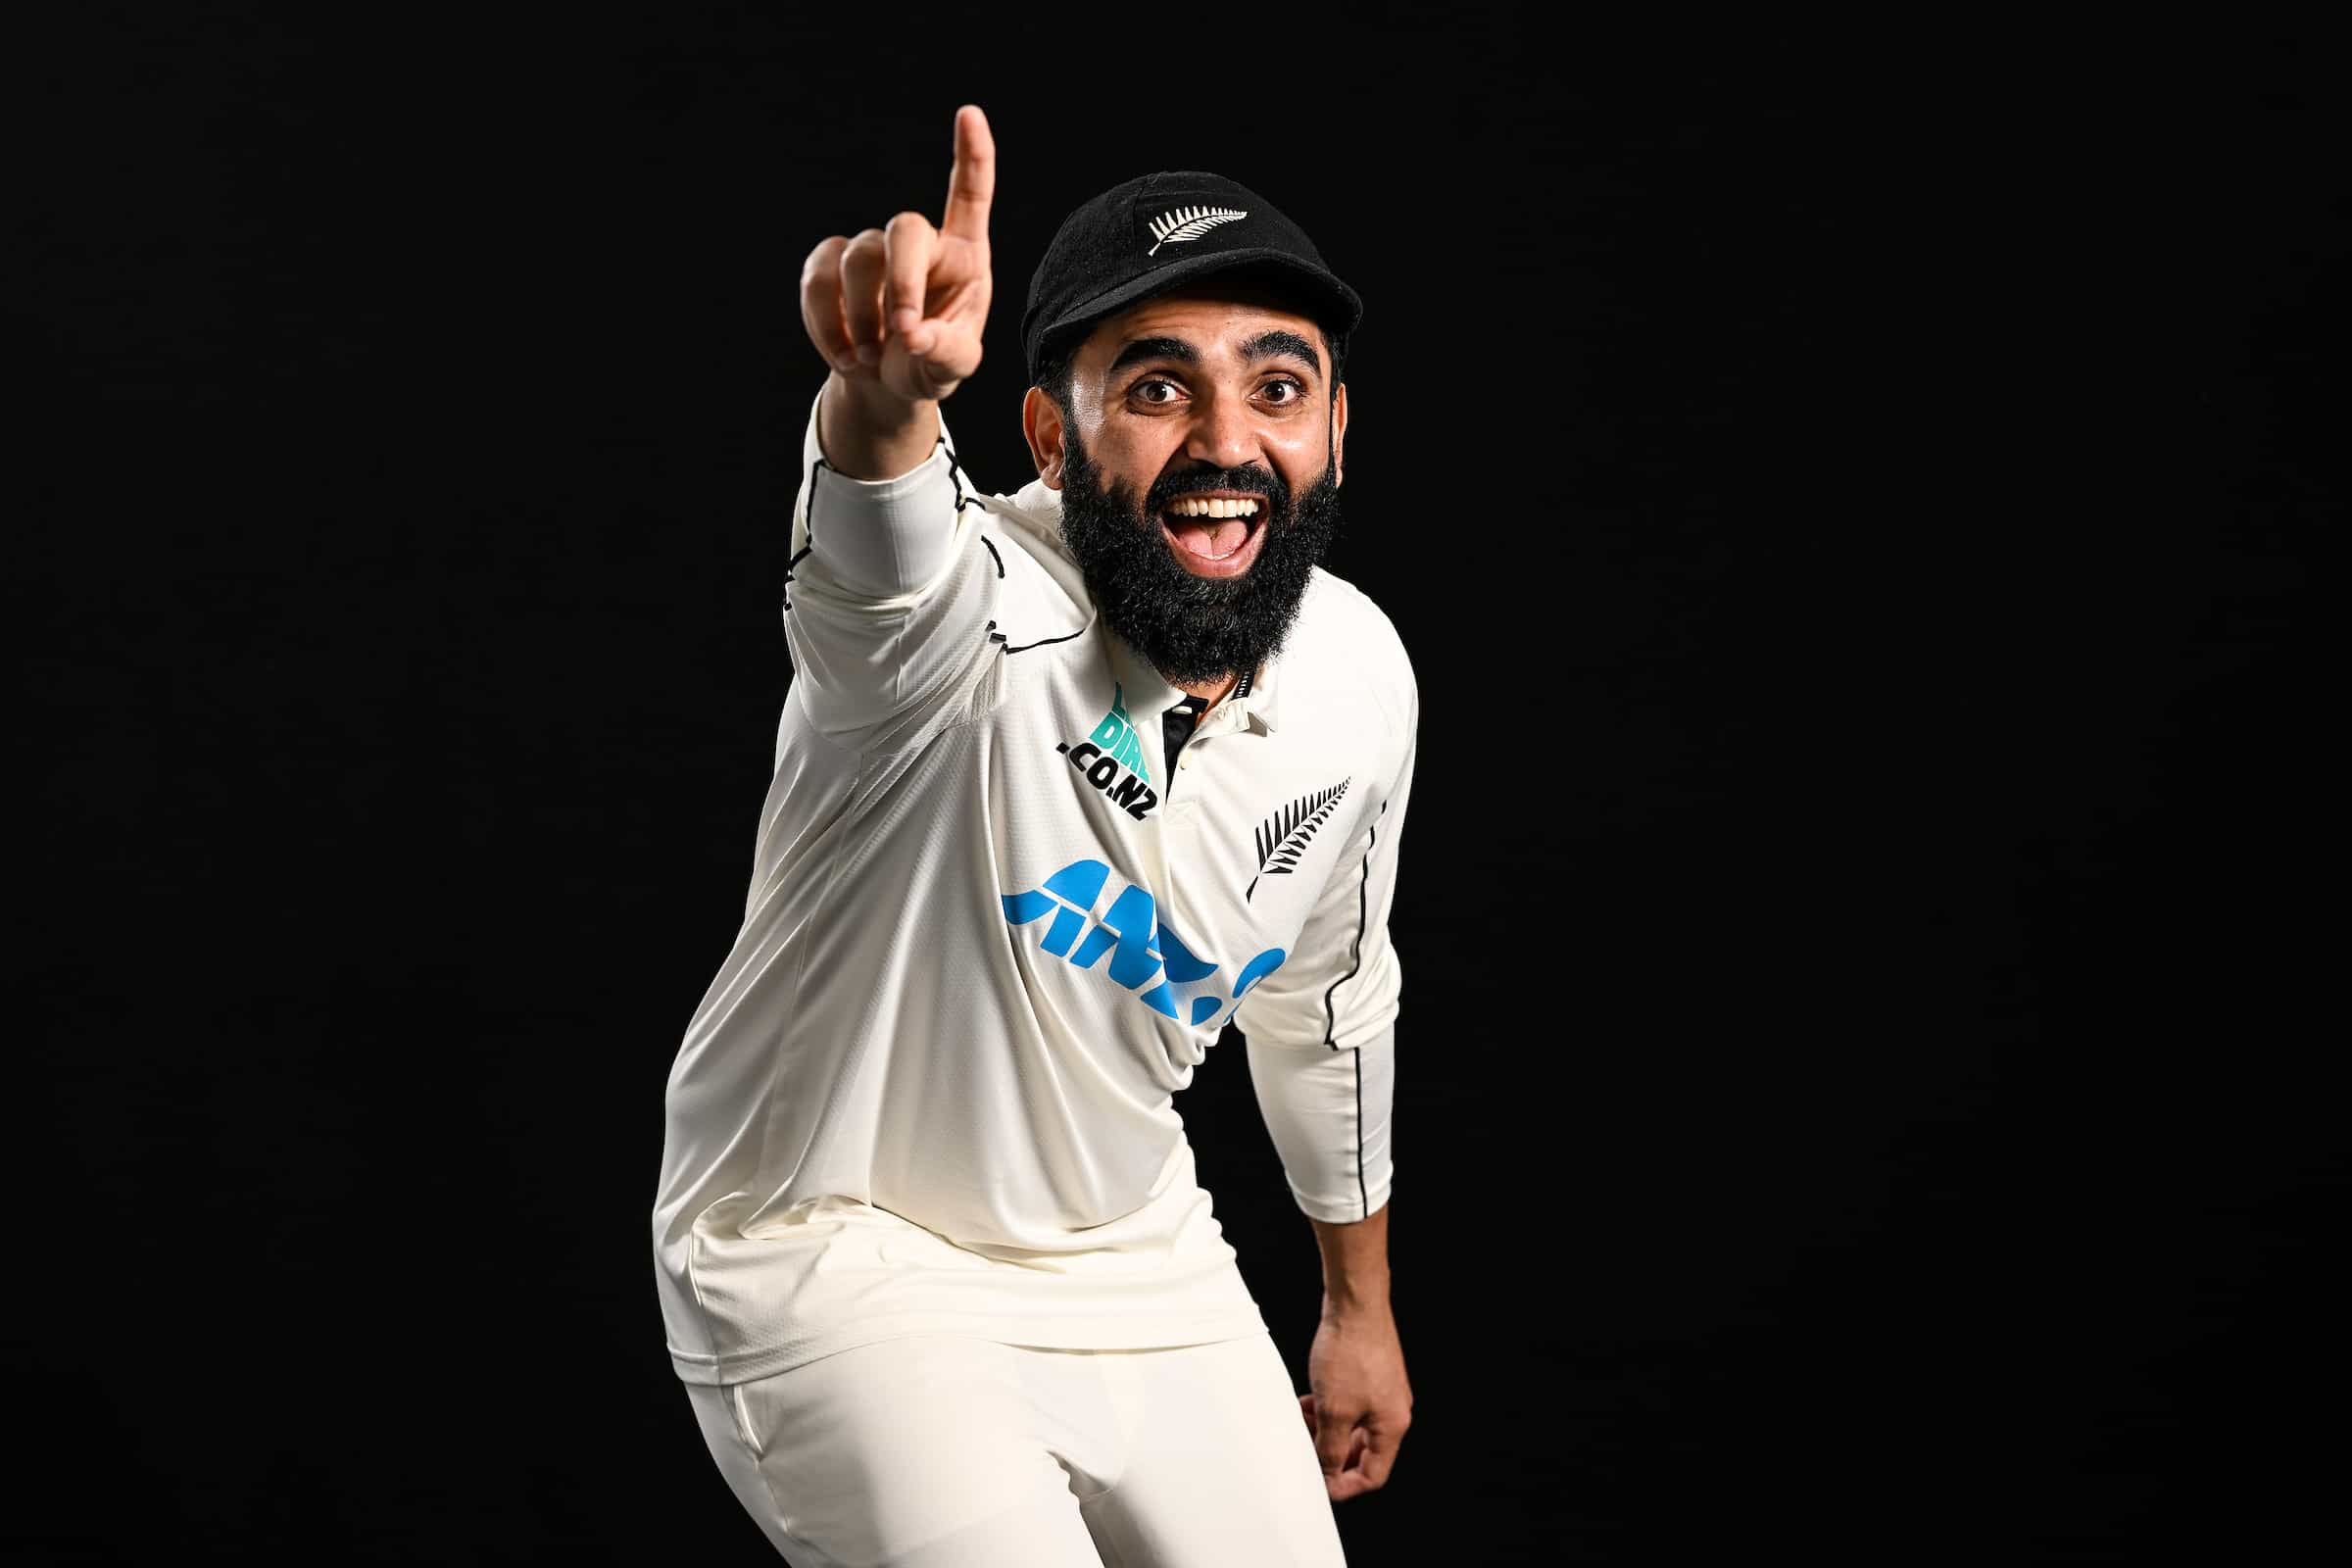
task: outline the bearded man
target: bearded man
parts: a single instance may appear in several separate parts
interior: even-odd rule
[[[670,1076],[654,1239],[668,1348],[722,1474],[780,1553],[798,1564],[1339,1564],[1334,1504],[1384,1484],[1409,1419],[1410,1393],[1389,1298],[1386,1236],[1399,964],[1387,928],[1415,757],[1418,688],[1396,629],[1366,596],[1318,565],[1338,526],[1348,405],[1341,367],[1362,307],[1298,228],[1254,191],[1201,171],[1128,180],[1073,211],[1033,273],[1021,329],[1031,383],[1021,414],[1038,477],[1013,495],[982,493],[960,466],[939,407],[979,366],[992,286],[987,231],[996,155],[985,115],[963,105],[943,222],[914,214],[814,247],[800,280],[805,326],[832,368],[810,410],[783,616],[793,666],[740,934],[689,1025]],[[1244,1034],[1258,1105],[1321,1250],[1325,1302],[1298,1395],[1210,1208],[1173,1102],[1228,1022]]]

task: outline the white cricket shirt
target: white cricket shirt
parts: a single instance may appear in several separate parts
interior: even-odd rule
[[[1360,591],[1317,568],[1284,648],[1206,713],[1168,766],[1166,710],[1200,702],[1171,685],[1102,623],[1058,534],[1058,493],[1034,480],[1013,496],[974,494],[945,429],[927,461],[896,479],[852,480],[824,463],[811,405],[783,617],[793,665],[741,930],[689,1024],[666,1085],[664,1148],[652,1225],[667,1346],[683,1380],[735,1384],[868,1342],[927,1331],[1075,1349],[1207,1344],[1266,1329],[1210,1207],[1173,1102],[1229,1020],[1244,1032],[1257,1100],[1299,1209],[1320,1220],[1358,1221],[1388,1201],[1398,960],[1386,932],[1415,755],[1418,689],[1396,630]]]

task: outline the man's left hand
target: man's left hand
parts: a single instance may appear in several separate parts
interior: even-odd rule
[[[1336,1503],[1384,1486],[1410,1419],[1411,1396],[1394,1317],[1385,1307],[1354,1312],[1325,1311],[1307,1357],[1311,1393],[1299,1396],[1300,1406],[1319,1458],[1329,1497]]]

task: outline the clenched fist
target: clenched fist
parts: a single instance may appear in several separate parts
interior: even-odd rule
[[[994,141],[986,117],[976,104],[959,107],[955,122],[955,154],[946,208],[937,228],[917,211],[901,212],[883,228],[867,228],[853,236],[830,235],[815,246],[805,264],[801,284],[801,306],[811,342],[835,369],[863,393],[877,387],[908,403],[943,400],[978,368],[993,287],[987,226],[994,186]]]

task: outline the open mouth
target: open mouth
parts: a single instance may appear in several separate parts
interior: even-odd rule
[[[1259,496],[1225,496],[1221,497],[1187,497],[1178,500],[1160,514],[1160,523],[1179,559],[1198,575],[1231,576],[1247,569],[1257,552],[1267,503]]]

